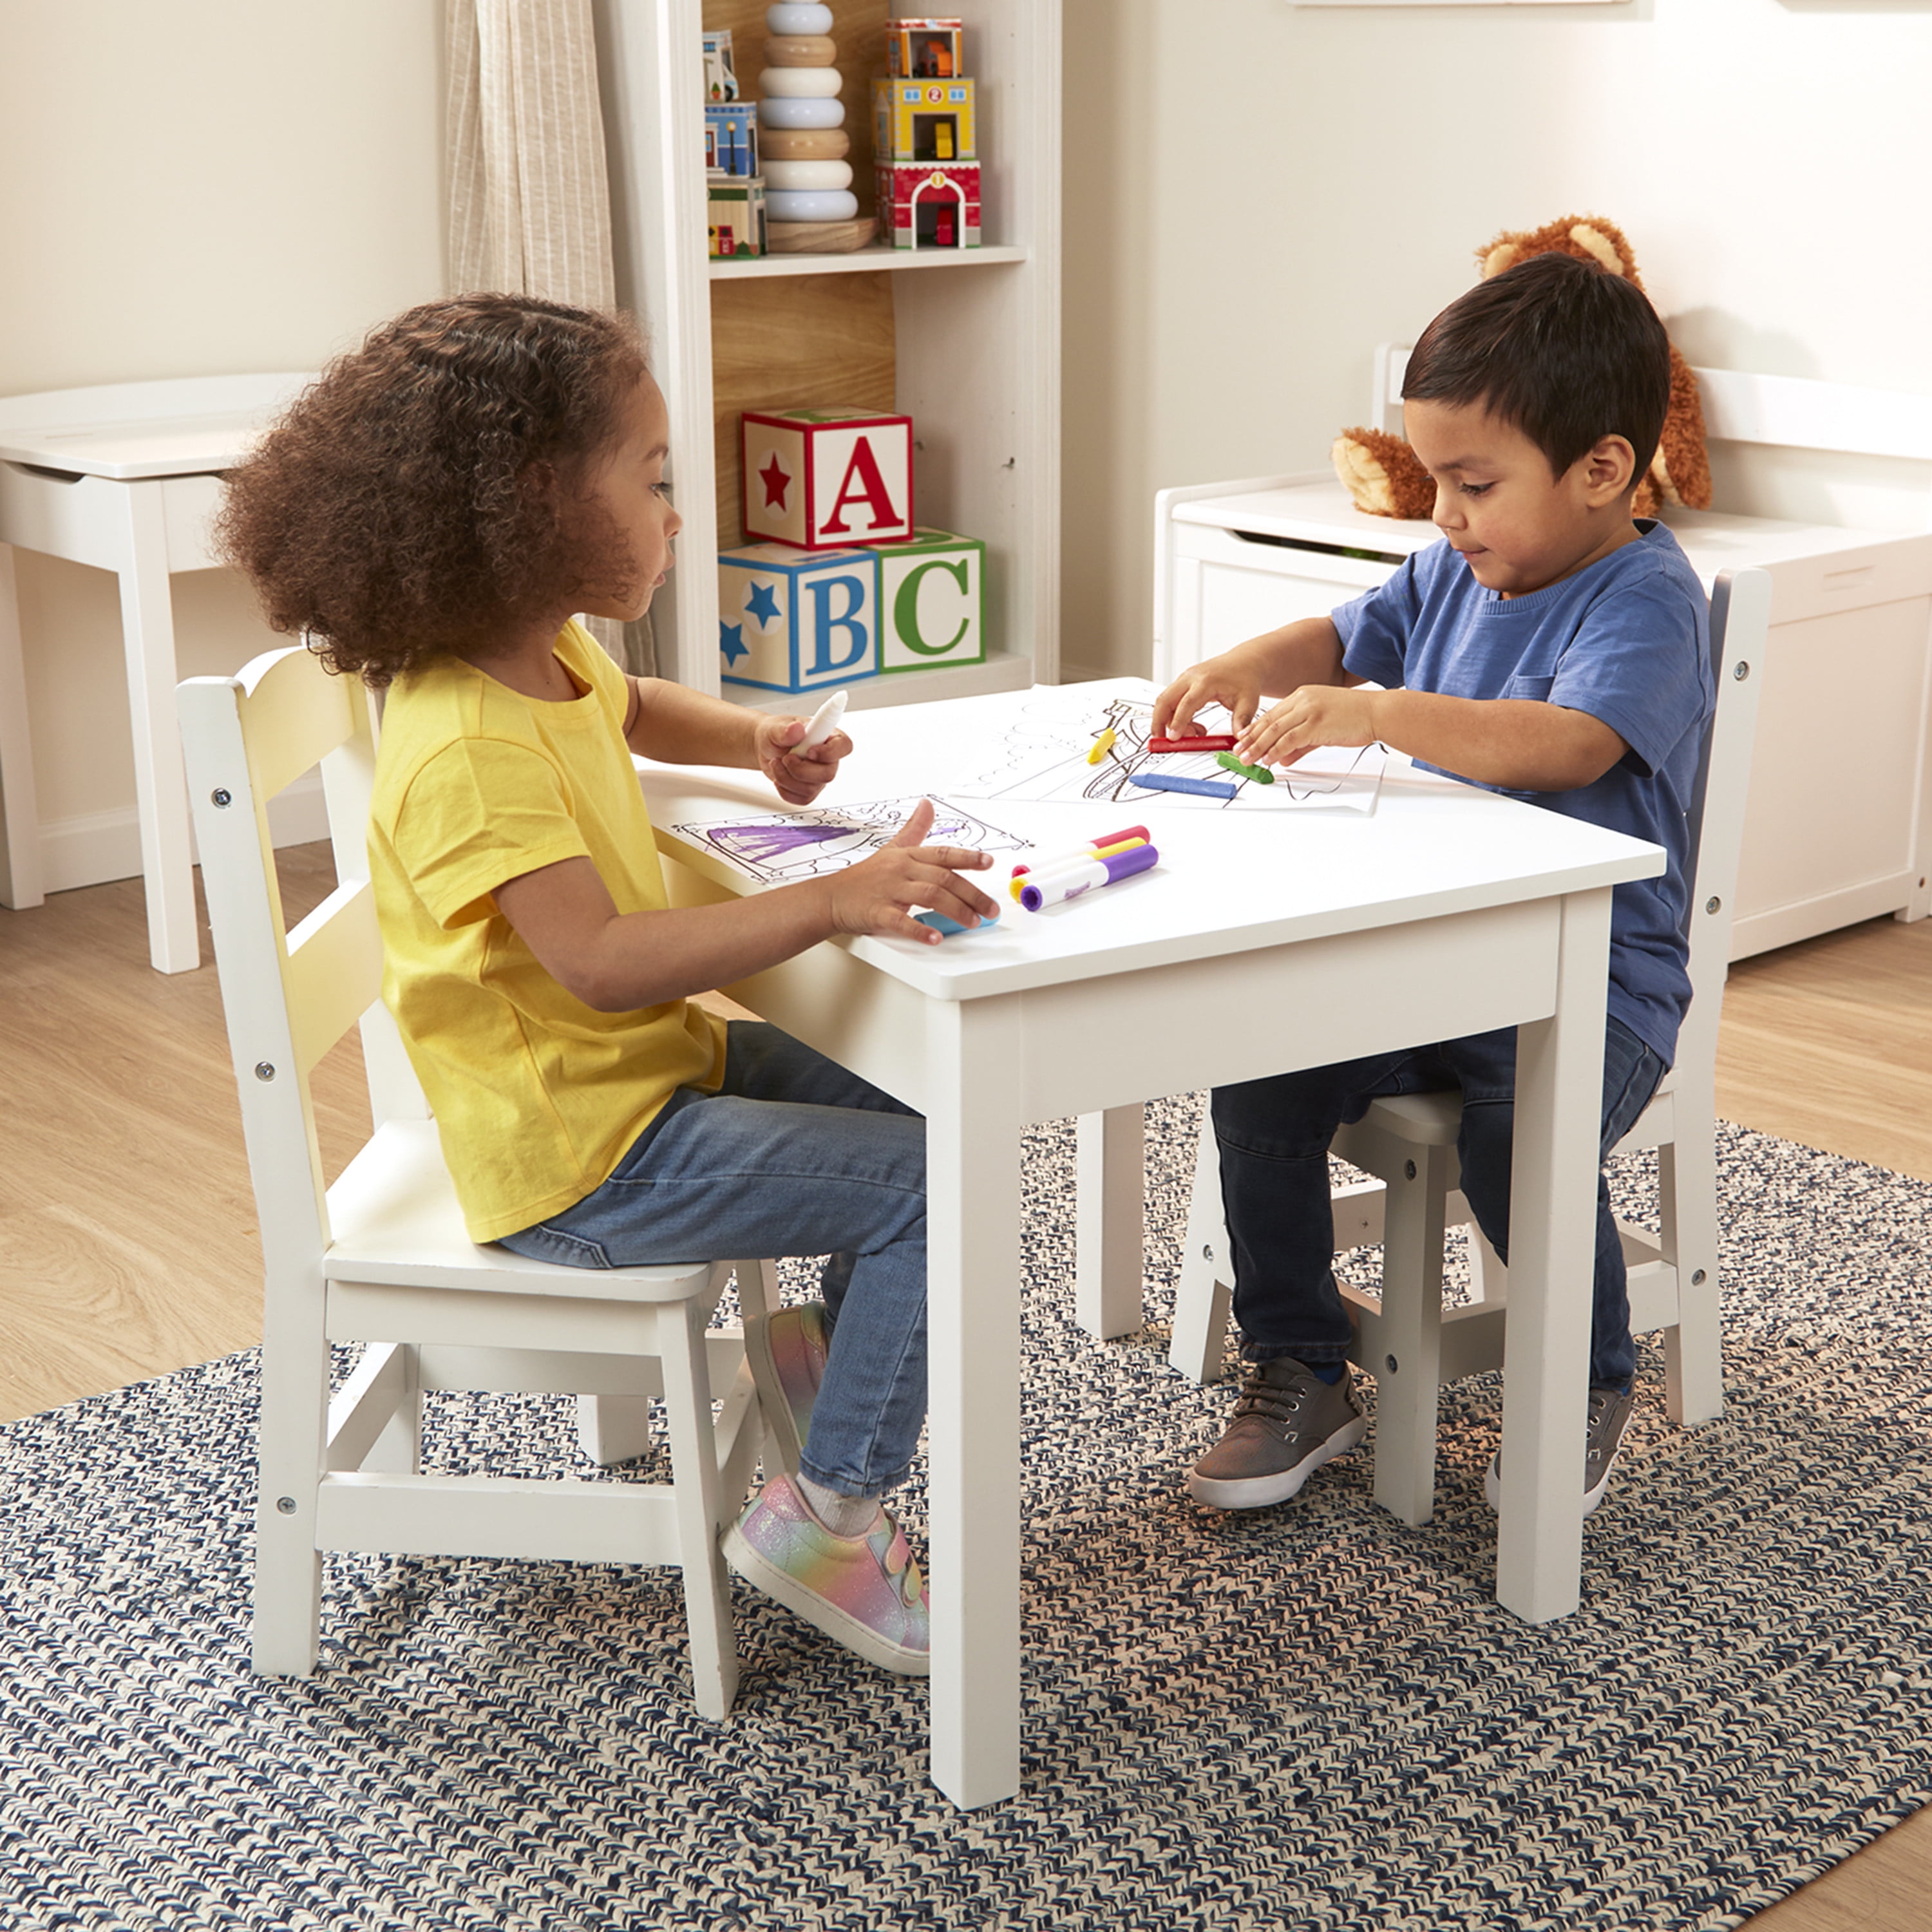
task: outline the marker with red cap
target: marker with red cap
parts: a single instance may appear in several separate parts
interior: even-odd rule
[[[1018,898],[1022,908],[1032,913],[1114,884],[1151,868],[1160,856],[1156,848],[1144,842],[1120,849],[1106,857],[1034,874],[1024,883]]]

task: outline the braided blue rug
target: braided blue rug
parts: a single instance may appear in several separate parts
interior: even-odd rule
[[[1100,1347],[1071,1327],[1071,1132],[1043,1130],[1030,1152],[1024,1790],[1012,1803],[962,1816],[925,1781],[925,1690],[859,1664],[779,1608],[736,1586],[744,1682],[731,1722],[714,1729],[692,1712],[674,1574],[465,1560],[330,1558],[322,1668],[305,1682],[255,1679],[246,1664],[254,1361],[237,1355],[0,1430],[0,1924],[10,1932],[234,1927],[320,1932],[886,1927],[1334,1928],[1360,1932],[1732,1927],[1932,1799],[1932,1633],[1927,1616],[1930,1187],[1738,1130],[1725,1132],[1732,1401],[1721,1423],[1682,1434],[1664,1420],[1654,1354],[1618,1486],[1587,1528],[1584,1607],[1554,1626],[1526,1626],[1489,1599],[1494,1522],[1480,1498],[1498,1395],[1488,1378],[1448,1392],[1437,1519],[1412,1531],[1373,1508],[1366,1454],[1326,1469],[1292,1505],[1240,1516],[1195,1510],[1177,1483],[1228,1402],[1166,1369],[1164,1328]],[[439,1466],[557,1468],[574,1456],[566,1405],[442,1397],[432,1418]],[[1150,1313],[1166,1317],[1198,1112],[1179,1100],[1150,1120]],[[1652,1184],[1640,1161],[1618,1177],[1628,1204]]]

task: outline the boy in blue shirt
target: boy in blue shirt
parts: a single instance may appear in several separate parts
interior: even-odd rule
[[[1403,388],[1407,437],[1437,485],[1434,520],[1446,540],[1410,558],[1384,584],[1322,618],[1295,622],[1195,667],[1161,694],[1152,730],[1187,733],[1201,707],[1217,700],[1233,713],[1241,760],[1288,766],[1315,747],[1384,742],[1434,770],[1662,845],[1670,858],[1663,876],[1613,889],[1601,1148],[1606,1155],[1640,1114],[1670,1063],[1690,988],[1687,972],[1688,812],[1702,733],[1712,707],[1706,598],[1681,548],[1662,524],[1633,519],[1632,494],[1654,454],[1669,395],[1666,334],[1645,296],[1626,280],[1568,256],[1544,256],[1479,284],[1431,322],[1410,356]],[[1516,1033],[1513,1028],[1216,1089],[1211,1096],[1246,1374],[1229,1426],[1187,1479],[1197,1502],[1234,1509],[1286,1501],[1322,1463],[1356,1445],[1366,1426],[1346,1359],[1352,1324],[1334,1281],[1327,1151],[1334,1131],[1384,1094],[1460,1088],[1461,1187],[1484,1234],[1507,1260]],[[1630,1414],[1634,1360],[1622,1249],[1600,1178],[1586,1474],[1586,1514],[1604,1495]]]

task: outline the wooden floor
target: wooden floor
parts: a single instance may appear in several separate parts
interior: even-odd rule
[[[0,913],[0,1418],[13,1418],[248,1346],[258,1338],[260,1258],[214,970],[166,977],[148,968],[140,882],[130,880],[62,894],[29,914]],[[1728,988],[1718,1072],[1719,1109],[1729,1120],[1932,1180],[1932,920],[1908,928],[1883,920],[1738,964]],[[1932,1811],[1927,1811],[1753,1922],[1753,1932],[1924,1932],[1932,1922]],[[352,1042],[316,1070],[318,1132],[327,1171],[335,1172],[369,1129],[367,1102]],[[281,854],[284,898],[292,922],[333,884],[326,847],[303,847]]]

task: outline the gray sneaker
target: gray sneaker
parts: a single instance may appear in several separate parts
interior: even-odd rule
[[[1590,1515],[1604,1498],[1619,1454],[1625,1430],[1634,1408],[1635,1396],[1609,1387],[1594,1386],[1588,1391],[1583,1515]],[[1485,1498],[1492,1508],[1499,1507],[1501,1496],[1500,1448],[1486,1469],[1484,1481]]]
[[[1298,1359],[1281,1358],[1245,1368],[1244,1388],[1222,1439],[1194,1467],[1186,1480],[1188,1492],[1196,1502],[1224,1509],[1253,1508],[1278,1503],[1294,1496],[1316,1468],[1356,1447],[1366,1432],[1366,1420],[1346,1364],[1340,1382],[1330,1386]]]

